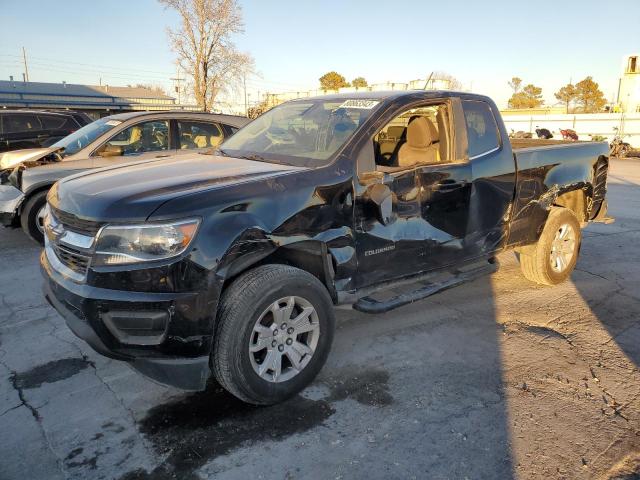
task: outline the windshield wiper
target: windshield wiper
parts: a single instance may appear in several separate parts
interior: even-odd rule
[[[239,158],[256,161],[266,161],[264,157],[263,157],[258,154],[249,154],[245,155],[241,155],[237,157]]]
[[[275,159],[268,159],[256,153],[240,154],[228,153],[222,150],[218,149],[218,152],[225,156],[235,158],[244,159],[252,161],[256,161],[270,163],[280,164],[284,164],[284,163]]]

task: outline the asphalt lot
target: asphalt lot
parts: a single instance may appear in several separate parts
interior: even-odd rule
[[[73,335],[40,295],[39,249],[19,231],[0,231],[0,479],[47,479],[70,478],[162,479],[167,478],[265,479],[490,478],[632,478],[640,448],[640,196],[640,160],[613,161],[609,185],[610,213],[618,219],[613,225],[591,225],[585,232],[580,261],[571,281],[556,287],[535,286],[522,277],[513,253],[500,255],[501,269],[495,274],[384,315],[373,316],[341,310],[332,355],[314,384],[297,397],[281,405],[259,408],[245,405],[214,386],[204,393],[185,393],[151,383],[121,363],[101,357]]]

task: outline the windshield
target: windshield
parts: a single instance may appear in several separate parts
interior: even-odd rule
[[[256,119],[221,145],[221,152],[227,155],[288,164],[296,166],[321,166],[327,164],[334,154],[366,119],[380,102],[376,100],[349,99],[331,100],[318,99],[288,102],[272,109]]]
[[[121,123],[122,121],[110,119],[107,117],[93,122],[83,127],[53,144],[52,147],[57,148],[63,147],[62,157],[72,155],[84,148],[102,135]]]

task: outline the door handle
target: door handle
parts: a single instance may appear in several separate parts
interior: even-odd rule
[[[439,182],[434,185],[434,190],[443,192],[455,190],[463,187],[467,185],[467,181],[463,180],[458,182],[451,180]]]
[[[161,155],[156,155],[155,158],[165,158],[170,156],[170,154],[159,154]]]

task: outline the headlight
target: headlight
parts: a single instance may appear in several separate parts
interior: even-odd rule
[[[199,223],[199,219],[191,219],[171,223],[131,225],[122,225],[106,226],[100,231],[96,244],[96,252],[93,263],[95,265],[118,265],[160,260],[176,256],[184,252],[195,236]]]

